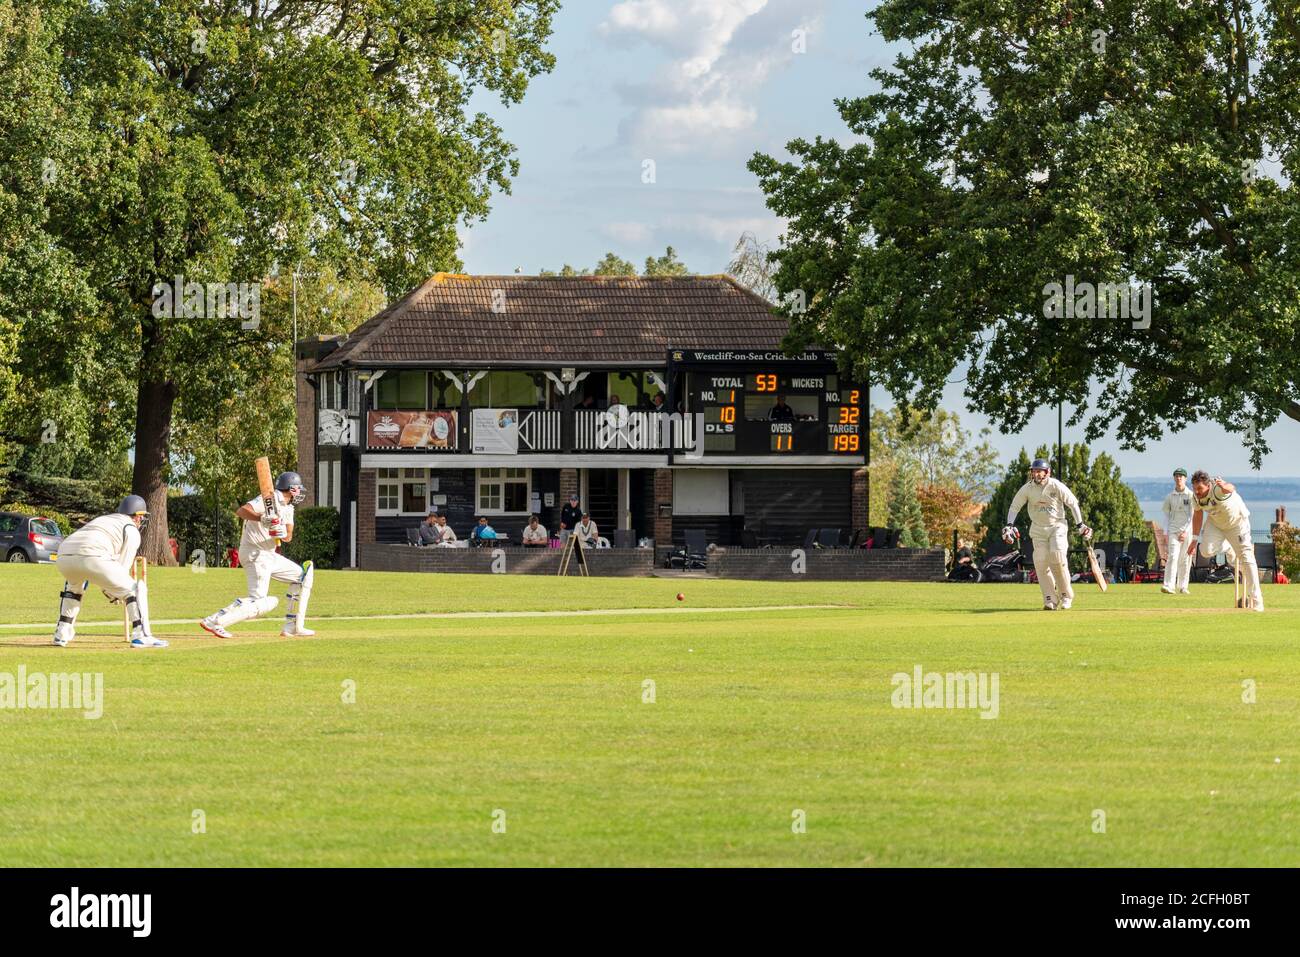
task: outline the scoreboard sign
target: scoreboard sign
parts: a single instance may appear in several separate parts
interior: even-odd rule
[[[674,351],[669,353],[669,371],[675,387],[675,399],[689,413],[702,413],[704,426],[703,450],[705,454],[770,455],[776,454],[860,457],[865,453],[863,411],[866,404],[866,390],[841,378],[832,353],[811,352],[795,357],[759,350]]]

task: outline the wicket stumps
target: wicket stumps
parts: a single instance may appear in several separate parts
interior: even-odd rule
[[[147,559],[143,556],[137,556],[132,565],[130,572],[132,578],[137,581],[147,581]],[[131,642],[131,623],[129,615],[129,605],[123,601],[124,637],[127,642]]]

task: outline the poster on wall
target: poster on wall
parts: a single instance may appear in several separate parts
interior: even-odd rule
[[[519,414],[517,409],[473,409],[472,414],[472,446],[474,454],[518,454],[518,430]]]
[[[403,412],[372,411],[368,413],[367,434],[367,449],[399,449],[454,450],[456,446],[457,413],[453,411],[425,411]]]

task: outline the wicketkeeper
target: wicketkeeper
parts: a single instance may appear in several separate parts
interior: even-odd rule
[[[280,637],[308,637],[316,633],[303,625],[314,573],[311,561],[301,566],[276,551],[278,543],[292,541],[294,509],[306,496],[301,476],[295,472],[283,472],[276,479],[274,493],[278,501],[279,515],[269,515],[261,497],[256,497],[240,507],[235,515],[244,522],[238,556],[247,578],[248,594],[200,621],[201,627],[217,637],[226,638],[232,637],[227,627],[272,611],[278,605],[278,599],[268,594],[271,579],[288,584],[286,617]]]
[[[65,578],[53,644],[66,647],[75,637],[75,621],[79,613],[84,592],[93,584],[114,604],[125,602],[131,627],[130,645],[134,648],[167,647],[168,642],[152,637],[148,615],[146,582],[132,579],[129,573],[141,544],[141,533],[147,526],[149,514],[145,500],[137,495],[129,495],[122,500],[116,512],[92,519],[62,542],[56,565]]]
[[[1002,537],[1009,544],[1017,543],[1020,533],[1014,523],[1021,508],[1027,506],[1031,522],[1030,537],[1034,545],[1034,566],[1043,597],[1043,610],[1070,609],[1074,597],[1068,567],[1068,539],[1067,510],[1073,516],[1077,533],[1086,540],[1091,538],[1092,530],[1083,522],[1077,497],[1061,482],[1050,477],[1050,464],[1042,458],[1033,460],[1029,472],[1029,480],[1017,493],[1009,507]]]
[[[1187,550],[1189,556],[1195,553],[1198,535],[1202,555],[1209,559],[1226,550],[1228,563],[1234,567],[1239,557],[1245,580],[1246,595],[1253,610],[1263,612],[1264,606],[1259,575],[1251,536],[1250,513],[1235,486],[1218,477],[1211,479],[1205,470],[1198,470],[1192,474],[1192,487],[1196,508],[1192,521],[1191,540]]]

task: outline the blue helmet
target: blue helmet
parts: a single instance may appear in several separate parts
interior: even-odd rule
[[[1030,470],[1036,470],[1040,469],[1048,471],[1050,474],[1051,468],[1050,464],[1047,459],[1037,458],[1030,465]]]
[[[116,513],[131,516],[141,516],[138,527],[142,533],[147,526],[149,515],[146,500],[140,496],[132,494],[121,500]]]

